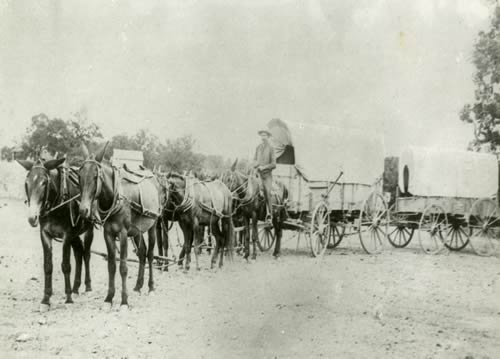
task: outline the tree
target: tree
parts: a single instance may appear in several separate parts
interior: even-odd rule
[[[80,155],[81,143],[85,143],[92,149],[96,147],[96,140],[102,137],[101,131],[97,125],[88,121],[85,114],[79,113],[74,114],[72,119],[65,120],[58,118],[54,118],[50,119],[46,114],[42,113],[32,117],[30,125],[24,138],[21,146],[24,152],[27,156],[34,157],[38,156],[43,147],[53,154],[58,153],[68,155],[69,157]]]
[[[145,129],[141,129],[134,136],[128,136],[125,134],[114,135],[110,143],[112,148],[127,150],[142,151],[144,156],[144,165],[149,168],[152,168],[160,162],[161,153],[164,152],[165,145],[161,143],[158,137]]]
[[[7,146],[3,146],[0,151],[1,151],[1,160],[6,161],[10,161],[12,158],[12,147]]]
[[[193,150],[195,143],[195,141],[190,134],[173,140],[168,140],[164,149],[159,156],[160,164],[165,165],[167,169],[171,171],[182,172],[188,170],[192,170],[197,171],[201,170],[203,161],[203,155],[195,153]]]
[[[480,151],[480,150],[496,152],[500,150],[500,6],[496,3],[493,13],[489,30],[485,32],[481,31],[474,46],[473,57],[473,63],[476,68],[474,82],[476,87],[475,94],[475,102],[472,104],[466,104],[461,111],[460,115],[460,119],[465,122],[474,124],[474,133],[475,137],[469,145],[469,149]]]

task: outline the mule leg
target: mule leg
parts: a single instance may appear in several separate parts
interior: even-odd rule
[[[168,223],[164,222],[162,226],[161,225],[162,231],[160,234],[161,241],[163,248],[163,255],[168,258],[169,246],[169,240],[168,227]],[[168,266],[168,261],[164,264],[167,264],[167,266],[164,267],[164,271],[168,271]]]
[[[128,306],[127,280],[128,269],[127,265],[128,249],[128,238],[126,229],[122,229],[119,236],[120,244],[120,272],[122,283],[122,289],[121,296],[122,294],[121,304],[122,308],[127,308]]]
[[[163,242],[162,233],[163,232],[162,229],[161,218],[159,218],[155,225],[156,231],[156,236],[158,251],[159,256],[164,256],[163,245],[162,240]]]
[[[189,271],[191,258],[190,256],[193,238],[193,229],[191,223],[180,222],[181,229],[183,233],[184,239],[184,244],[180,255],[179,264],[182,266],[184,260],[184,270]]]
[[[184,263],[185,255],[185,248],[186,244],[184,240],[184,243],[182,247],[179,255],[178,264],[179,267],[182,268]]]
[[[65,290],[66,298],[65,303],[73,303],[71,295],[71,278],[70,280],[71,268],[70,258],[71,252],[71,243],[72,239],[70,235],[66,234],[65,238],[63,238],[62,251],[62,258],[61,269],[64,275]]]
[[[254,211],[252,214],[252,250],[253,248],[252,259],[256,261],[257,251],[256,244],[258,240],[258,222],[257,213]]]
[[[115,285],[116,263],[116,255],[115,234],[112,232],[110,224],[105,224],[104,233],[105,242],[107,250],[108,277],[108,291],[107,295],[105,299],[105,303],[109,303],[111,306],[115,293]]]
[[[223,264],[224,249],[223,240],[223,236],[219,227],[218,223],[216,221],[216,223],[212,225],[212,230],[214,235],[216,239],[216,249],[212,258],[212,266],[216,264],[215,263],[217,259],[217,255],[219,255],[219,268],[221,268]]]
[[[215,239],[214,248],[212,255],[211,262],[211,268],[212,270],[215,266],[220,249],[220,235],[219,237],[220,232],[219,228],[216,224],[216,226],[211,226],[212,228],[211,233],[214,239]]]
[[[244,250],[244,259],[248,261],[248,259],[250,255],[250,226],[249,219],[245,216],[243,219],[244,230],[241,232],[243,236]]]
[[[91,283],[90,267],[91,247],[93,241],[94,235],[93,229],[91,228],[85,233],[84,238],[84,246],[83,255],[85,267],[85,290],[88,292],[92,290]]]
[[[208,244],[207,253],[210,255],[212,252],[212,234],[210,230],[210,226],[207,232],[208,237],[207,246]]]
[[[81,283],[82,265],[84,248],[82,243],[78,234],[74,233],[71,239],[71,244],[73,251],[75,262],[75,273],[73,285],[73,290],[72,290],[74,294],[78,294]]]
[[[149,276],[148,286],[150,294],[154,289],[153,264],[154,256],[154,251],[155,243],[157,239],[157,227],[155,224],[153,227],[149,229],[148,234],[148,245],[147,256],[148,258]]]
[[[204,227],[200,225],[199,226],[199,222],[198,218],[194,218],[193,227],[193,242],[195,243],[194,254],[195,254],[196,270],[200,271],[199,260],[199,256],[201,253],[200,247],[203,239]]]
[[[52,252],[52,237],[41,228],[40,233],[43,251],[44,267],[44,294],[43,298],[41,302],[40,310],[44,311],[48,309],[50,305],[50,298],[53,292],[52,287],[52,275],[53,271]]]
[[[138,247],[138,253],[137,253],[139,260],[138,276],[137,277],[136,286],[134,287],[134,291],[138,292],[142,289],[144,282],[144,276],[146,257],[146,251],[144,239],[142,234],[136,235],[133,239]]]
[[[273,255],[277,260],[280,256],[280,251],[282,234],[281,221],[281,216],[275,216],[273,219],[273,224],[276,241],[274,250]]]

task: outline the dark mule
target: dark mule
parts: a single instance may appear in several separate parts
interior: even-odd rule
[[[132,237],[138,247],[139,265],[139,271],[137,281],[134,290],[139,291],[143,287],[146,256],[147,256],[149,267],[149,291],[154,291],[153,269],[154,245],[156,240],[157,220],[161,212],[160,187],[158,180],[149,171],[135,174],[128,172],[124,169],[118,169],[103,159],[106,145],[94,158],[88,155],[88,150],[83,146],[87,158],[83,163],[79,171],[81,192],[80,213],[82,217],[90,219],[94,217],[103,224],[104,235],[108,256],[108,272],[109,276],[108,293],[104,301],[111,306],[115,291],[116,255],[115,241],[120,240],[120,273],[122,281],[122,293],[121,304],[124,308],[128,308],[128,299],[126,283],[127,275],[128,237]],[[144,232],[148,232],[148,246],[147,251],[143,236]],[[96,211],[92,211],[94,201]]]
[[[44,311],[50,308],[50,298],[53,292],[52,285],[53,262],[52,255],[52,238],[60,238],[62,242],[62,271],[64,275],[66,303],[72,303],[72,292],[77,294],[81,283],[82,259],[85,263],[85,283],[86,291],[91,291],[90,264],[90,250],[93,238],[93,228],[92,223],[78,218],[78,205],[75,200],[80,192],[76,169],[62,166],[65,158],[43,162],[39,160],[35,162],[24,160],[17,160],[28,172],[25,184],[29,214],[28,220],[31,226],[36,227],[40,222],[40,234],[44,255],[44,276],[45,288],[40,310]],[[76,266],[73,288],[71,290],[70,276],[71,272],[70,255],[70,248],[73,248]],[[83,246],[80,238],[80,234],[85,234]]]
[[[230,170],[226,171],[221,175],[221,181],[227,185],[233,195],[233,210],[236,221],[241,221],[244,227],[244,258],[248,260],[250,253],[250,249],[249,242],[252,237],[253,250],[252,259],[256,259],[256,243],[258,240],[258,220],[265,220],[266,216],[266,206],[261,189],[261,181],[252,170],[246,175],[236,170],[237,161],[235,161]],[[283,223],[286,218],[286,213],[283,203],[288,198],[288,193],[284,185],[280,182],[274,180],[273,187],[273,225],[275,232],[276,242],[273,256],[279,257],[280,253]],[[250,223],[252,227],[251,236],[250,238]]]
[[[216,246],[212,254],[211,269],[215,265],[218,254],[220,253],[219,268],[223,266],[223,257],[225,247],[232,256],[232,234],[233,230],[232,217],[232,196],[227,187],[220,181],[202,182],[192,177],[187,177],[176,174],[170,174],[167,179],[167,213],[178,221],[184,236],[184,245],[180,255],[181,260],[185,256],[184,266],[185,270],[189,270],[191,259],[191,250],[193,243],[197,245],[203,241],[200,237],[203,232],[200,226],[207,226],[216,239]],[[198,257],[199,253],[195,247],[196,268],[200,270]]]

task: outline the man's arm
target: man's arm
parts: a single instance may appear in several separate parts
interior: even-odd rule
[[[255,168],[259,167],[259,163],[258,165],[257,160],[258,155],[259,145],[256,149],[254,157],[253,166],[253,168]]]
[[[266,171],[267,170],[272,170],[276,168],[276,158],[274,149],[271,145],[270,150],[270,154],[269,159],[270,161],[268,165],[262,166],[262,170]]]

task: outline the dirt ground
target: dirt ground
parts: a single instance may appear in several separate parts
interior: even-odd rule
[[[101,310],[107,287],[106,261],[95,255],[92,260],[93,291],[76,297],[74,304],[64,305],[63,275],[60,270],[61,246],[55,242],[53,295],[51,312],[42,314],[38,311],[43,289],[42,254],[38,231],[27,224],[25,205],[20,202],[0,200],[0,269],[0,354],[2,358],[66,357],[125,358],[237,358],[500,358],[500,262],[498,257],[481,258],[468,251],[430,256],[419,252],[416,239],[408,248],[400,250],[388,248],[379,256],[368,256],[362,253],[357,237],[348,238],[338,249],[328,252],[321,261],[310,258],[306,248],[295,251],[295,240],[285,238],[283,255],[280,261],[273,260],[268,253],[260,255],[256,262],[246,263],[239,256],[221,270],[210,271],[208,255],[202,255],[202,271],[196,272],[193,267],[187,275],[174,267],[168,272],[155,271],[156,295],[139,294],[130,290],[128,313],[119,311],[119,290],[111,312]],[[129,289],[135,284],[137,265],[129,264]],[[97,232],[93,249],[104,250],[102,234]]]

